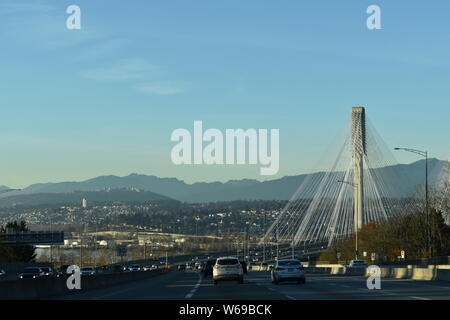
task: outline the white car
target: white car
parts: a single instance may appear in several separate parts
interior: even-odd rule
[[[275,265],[271,272],[271,277],[272,283],[277,284],[283,281],[294,281],[304,284],[306,281],[304,268],[300,261],[296,259],[285,259],[281,260],[277,260]]]
[[[349,268],[363,268],[367,267],[367,263],[363,260],[351,260],[349,264],[348,265]]]
[[[241,264],[238,258],[234,257],[222,257],[217,259],[215,264],[213,268],[213,277],[214,285],[217,285],[219,281],[226,280],[237,280],[239,284],[243,284],[243,269]]]
[[[94,267],[90,266],[85,266],[87,267],[82,267],[81,270],[81,275],[84,276],[90,276],[95,275],[96,272]]]

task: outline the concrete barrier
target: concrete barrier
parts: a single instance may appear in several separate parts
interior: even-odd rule
[[[67,277],[63,277],[59,278],[46,278],[31,280],[16,280],[0,282],[0,299],[41,299],[53,296],[56,296],[79,292],[79,290],[69,290],[66,285]],[[129,272],[110,274],[100,274],[92,276],[81,276],[81,291],[110,286],[122,283],[140,280],[156,276],[170,271],[170,269],[159,269],[161,270],[134,272]]]
[[[434,265],[426,267],[410,265],[406,267],[388,266],[381,266],[381,277],[384,278],[406,279],[419,280],[425,280],[450,281],[450,266],[446,265]],[[369,275],[366,268],[350,268],[340,265],[317,265],[305,267],[306,273],[319,274],[345,275],[356,276],[367,276]]]
[[[381,266],[381,277],[384,278],[406,279],[417,280],[433,280],[450,282],[450,265],[431,265],[427,267],[420,266],[408,265],[407,267],[389,266]],[[345,275],[350,276],[368,276],[366,268],[350,268],[346,266],[338,264],[321,264],[309,266],[307,263],[303,263],[306,273],[315,274]],[[254,271],[269,271],[269,268],[262,268],[259,266],[253,266],[251,270]]]

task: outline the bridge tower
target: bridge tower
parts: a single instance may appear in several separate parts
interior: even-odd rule
[[[354,179],[353,183],[354,185],[354,221],[355,233],[362,227],[364,207],[364,189],[363,170],[364,156],[366,153],[366,130],[365,111],[364,107],[352,107],[352,155]]]

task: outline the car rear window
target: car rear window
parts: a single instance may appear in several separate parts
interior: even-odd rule
[[[300,262],[298,261],[278,261],[278,265],[281,266],[299,266],[300,264]]]
[[[239,264],[239,261],[236,259],[219,259],[218,261],[217,259],[217,264],[222,265],[234,265]]]

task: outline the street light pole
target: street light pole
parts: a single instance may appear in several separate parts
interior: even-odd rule
[[[263,241],[263,262],[265,262],[266,258],[266,251],[265,253],[266,245],[266,239],[264,234]],[[264,212],[264,223],[263,232],[267,231],[266,230],[266,212]]]
[[[279,231],[277,226],[276,239],[276,257],[278,261],[279,258]]]
[[[404,148],[399,148],[397,147],[393,149],[396,150],[400,150],[417,154],[425,158],[425,206],[426,228],[426,232],[427,250],[429,254],[430,258],[431,258],[432,254],[431,241],[431,228],[429,207],[428,190],[428,153],[429,152],[416,149]]]

